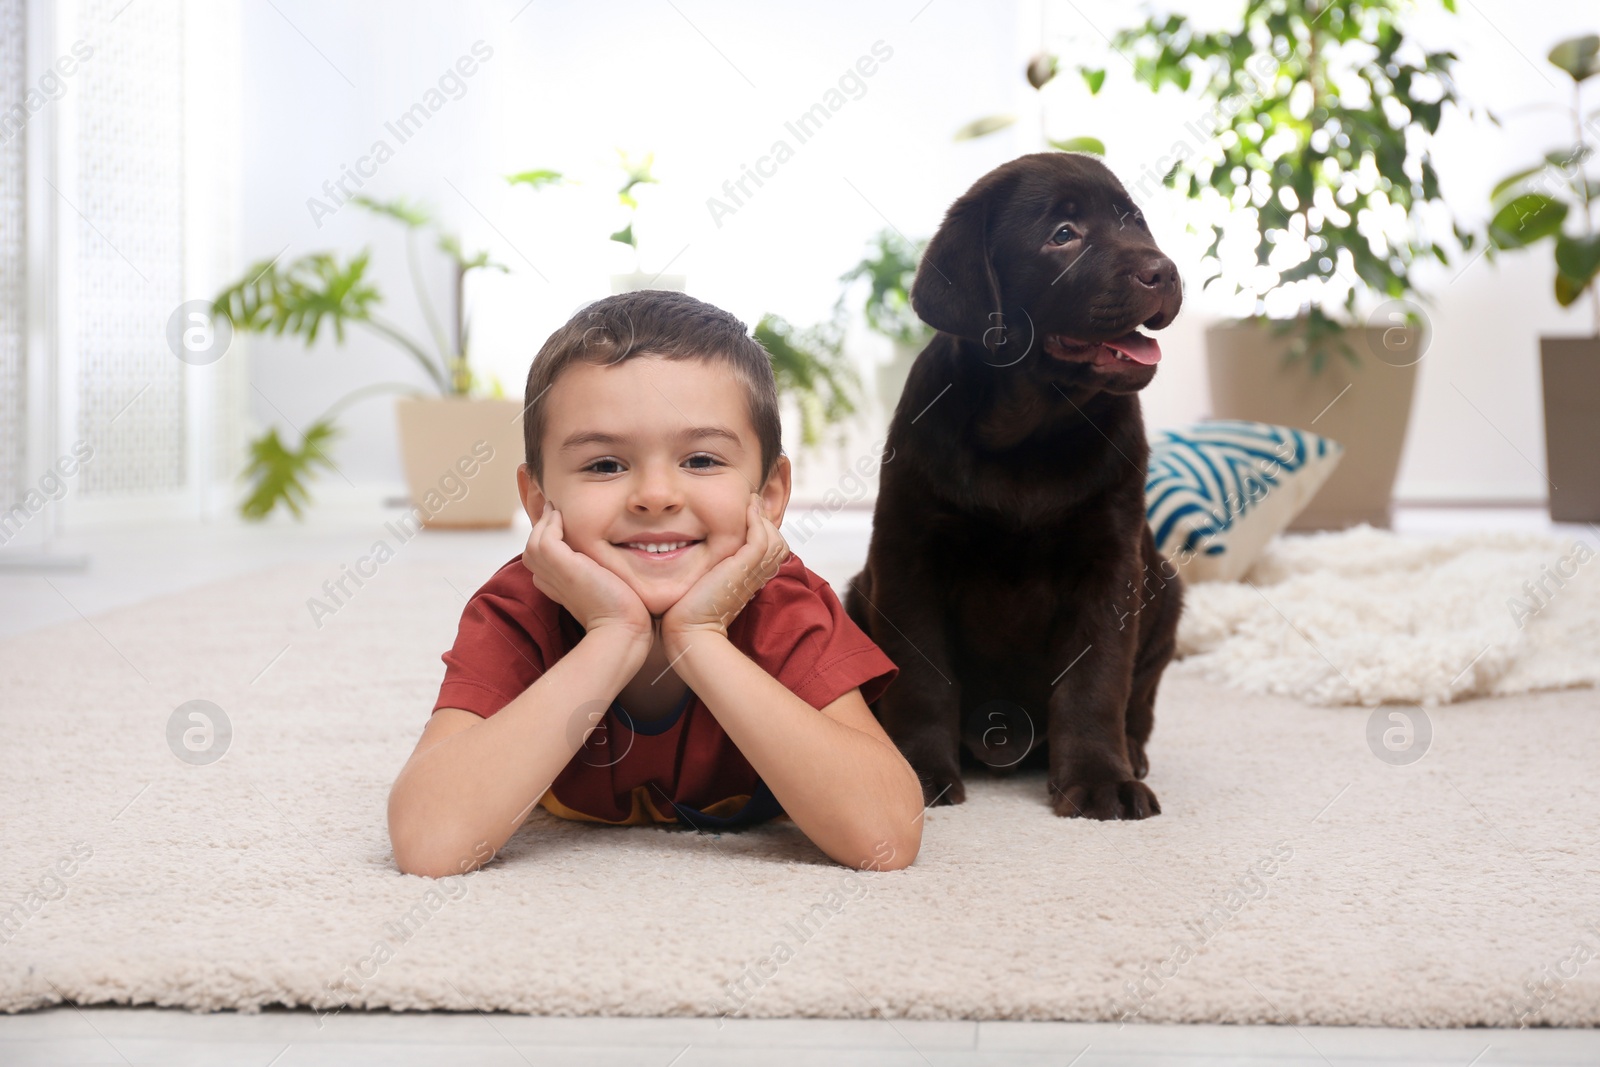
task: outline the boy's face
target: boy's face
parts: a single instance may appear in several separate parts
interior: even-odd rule
[[[528,517],[537,523],[547,497],[562,517],[565,543],[627,581],[653,616],[663,615],[710,569],[745,544],[749,495],[759,491],[763,514],[780,526],[790,491],[789,460],[781,455],[767,484],[760,484],[761,456],[744,389],[724,363],[695,359],[673,361],[645,354],[606,367],[578,361],[562,372],[545,397],[547,416],[542,443],[543,485],[535,484],[524,463],[519,470],[519,485]],[[627,545],[637,539],[662,534],[691,543],[685,548],[658,556]]]

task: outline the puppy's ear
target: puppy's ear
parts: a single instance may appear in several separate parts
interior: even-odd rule
[[[950,207],[924,254],[910,292],[910,306],[923,321],[937,330],[982,342],[991,349],[1005,343],[1005,301],[995,269],[995,244],[1002,215],[1022,176],[1017,161],[986,173]]]
[[[1011,181],[980,181],[952,205],[924,253],[912,286],[911,301],[915,313],[936,330],[975,340],[1003,339],[1004,311],[1000,282],[994,269],[992,240],[997,208],[1011,188]]]

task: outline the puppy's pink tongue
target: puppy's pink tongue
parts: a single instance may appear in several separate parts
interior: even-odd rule
[[[1136,362],[1146,365],[1154,365],[1160,361],[1161,353],[1158,342],[1153,338],[1135,331],[1133,331],[1119,337],[1102,342],[1105,346],[1121,352]]]

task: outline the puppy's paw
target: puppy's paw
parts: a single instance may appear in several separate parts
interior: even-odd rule
[[[965,801],[965,793],[964,786],[958,771],[939,771],[935,772],[919,771],[919,777],[922,782],[924,805],[928,807],[959,804]]]
[[[1127,740],[1128,757],[1132,768],[1134,778],[1143,780],[1147,775],[1149,766],[1143,743],[1128,735]]]
[[[1064,817],[1083,817],[1105,820],[1127,819],[1134,820],[1143,819],[1160,813],[1160,805],[1154,793],[1140,781],[1131,779],[1118,782],[1077,783],[1061,786],[1052,782],[1050,791],[1055,814]]]

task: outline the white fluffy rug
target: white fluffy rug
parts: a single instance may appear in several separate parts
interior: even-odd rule
[[[1177,673],[1198,676],[1252,692],[1285,694],[1319,705],[1415,702],[1429,706],[1482,696],[1600,684],[1600,541],[1588,530],[1578,539],[1512,532],[1486,532],[1436,538],[1404,537],[1362,525],[1349,531],[1282,537],[1273,540],[1241,582],[1191,583],[1180,627]]]
[[[1040,777],[971,781],[966,805],[929,811],[921,856],[907,871],[859,874],[833,865],[788,823],[721,835],[563,823],[540,811],[487,870],[438,882],[396,873],[383,824],[387,789],[425,722],[462,601],[483,575],[398,557],[318,631],[304,606],[328,570],[292,565],[0,643],[0,724],[6,744],[0,790],[0,1009],[15,1011],[67,1000],[252,1010],[276,1002],[324,1009],[502,1009],[540,1014],[789,1016],[1184,1021],[1420,1026],[1600,1025],[1600,787],[1593,772],[1600,725],[1589,690],[1489,699],[1435,709],[1426,757],[1398,766],[1369,746],[1367,709],[1312,707],[1277,695],[1243,695],[1190,676],[1163,685],[1149,779],[1165,811],[1147,822],[1103,824],[1054,817]],[[205,766],[179,760],[167,740],[174,709],[196,698],[216,703],[232,722],[226,756]]]

